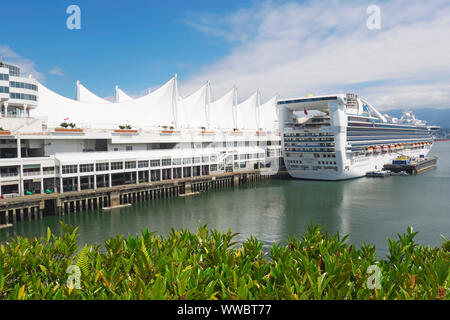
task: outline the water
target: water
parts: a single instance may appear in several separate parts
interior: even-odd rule
[[[136,204],[131,207],[109,212],[93,211],[68,215],[62,218],[56,217],[48,217],[42,220],[20,223],[11,228],[0,230],[0,242],[4,242],[16,235],[32,237],[45,235],[47,225],[58,234],[61,230],[59,224],[60,220],[80,227],[80,242],[100,242],[118,233],[126,235],[138,233],[146,227],[162,235],[166,235],[172,227],[177,229],[186,228],[194,231],[199,222],[206,223],[209,227],[224,230],[230,228],[235,232],[239,232],[238,241],[245,241],[251,234],[262,240],[266,249],[274,242],[284,242],[288,236],[303,235],[310,221],[316,224],[320,224],[330,232],[338,231],[342,234],[350,234],[349,242],[359,246],[364,242],[376,245],[378,256],[387,255],[386,237],[394,238],[399,233],[404,233],[409,225],[420,232],[417,239],[420,243],[436,247],[442,243],[441,234],[450,239],[450,142],[439,142],[434,146],[432,154],[439,157],[438,168],[416,176],[379,178],[364,178],[340,182],[289,181],[277,180],[262,182],[255,185],[208,192],[192,197],[184,198],[164,199]]]

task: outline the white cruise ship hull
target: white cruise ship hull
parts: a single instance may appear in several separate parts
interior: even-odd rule
[[[389,164],[399,156],[405,155],[410,157],[417,158],[422,155],[426,157],[431,150],[431,146],[423,149],[413,150],[404,150],[400,153],[395,152],[383,153],[362,158],[356,159],[354,160],[348,170],[345,170],[343,166],[339,166],[338,172],[334,172],[330,170],[326,171],[310,171],[287,169],[290,176],[296,179],[311,180],[336,181],[337,180],[346,180],[358,178],[366,176],[367,172],[381,170],[383,169],[384,165]]]
[[[354,94],[329,96],[311,97],[279,101],[281,130],[283,134],[282,142],[283,156],[288,173],[294,178],[312,180],[344,180],[362,177],[371,171],[383,170],[384,166],[400,156],[408,156],[414,158],[428,155],[433,145],[433,139],[430,128],[414,118],[411,113],[406,113],[410,118],[399,121],[389,121],[365,101],[358,98]],[[306,117],[296,118],[293,113],[301,110],[305,112]],[[308,110],[321,112],[310,116]]]

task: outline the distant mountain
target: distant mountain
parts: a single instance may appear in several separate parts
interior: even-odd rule
[[[442,128],[450,128],[450,109],[436,109],[421,108],[417,109],[405,110],[400,109],[384,110],[380,110],[381,113],[391,115],[389,116],[400,118],[402,114],[402,112],[407,111],[412,111],[418,119],[427,121],[427,125],[434,125],[439,126]]]

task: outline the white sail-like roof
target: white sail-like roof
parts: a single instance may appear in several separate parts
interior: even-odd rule
[[[47,117],[49,123],[62,123],[67,117],[69,122],[73,122],[79,125],[83,123],[87,123],[92,127],[99,127],[103,128],[126,123],[140,128],[163,126],[176,126],[176,103],[174,103],[174,97],[176,94],[176,77],[174,77],[156,91],[135,100],[118,103],[91,103],[74,100],[62,96],[50,90],[40,83],[38,84],[39,92],[39,106],[36,110],[36,116],[42,116]]]
[[[188,96],[179,100],[180,104],[178,107],[180,118],[180,123],[181,127],[186,128],[195,128],[208,127],[207,114],[207,108],[209,103],[208,98],[208,88],[209,84],[207,83],[195,92]]]
[[[242,129],[251,129],[258,130],[258,112],[259,92],[257,92],[252,95],[246,100],[236,106],[237,124],[237,128]]]
[[[217,129],[232,129],[236,127],[234,117],[236,101],[236,89],[234,88],[229,92],[219,99],[211,103],[209,109],[209,127]]]
[[[276,123],[277,120],[278,122],[277,105],[277,96],[274,96],[268,101],[259,107],[259,128],[261,128],[268,131],[272,131],[277,130]]]
[[[116,103],[125,102],[133,100],[133,98],[131,97],[123,91],[117,86],[116,85],[115,92],[115,101]]]
[[[81,102],[92,103],[112,103],[100,97],[99,97],[90,91],[85,87],[78,81],[77,82],[77,91],[76,100]]]

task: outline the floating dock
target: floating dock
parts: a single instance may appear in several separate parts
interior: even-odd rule
[[[438,157],[427,157],[425,158],[419,158],[411,159],[410,163],[398,164],[388,164],[384,166],[383,170],[389,171],[397,173],[404,171],[410,174],[417,174],[423,172],[427,170],[434,169],[436,168]]]

